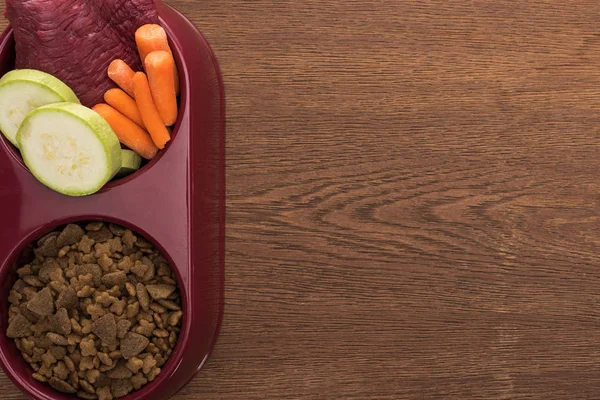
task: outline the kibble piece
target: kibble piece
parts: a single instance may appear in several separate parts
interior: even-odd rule
[[[144,361],[136,357],[133,357],[127,361],[126,366],[133,374],[137,374],[143,367],[144,363]]]
[[[96,355],[99,359],[104,365],[109,366],[113,365],[113,362],[108,353],[100,352]]]
[[[154,322],[159,329],[163,329],[165,328],[165,324],[163,319],[161,316],[161,314],[155,312],[153,315]],[[162,315],[167,315],[165,314],[164,314]]]
[[[149,266],[145,264],[140,261],[135,261],[134,265],[131,268],[131,272],[132,272],[137,276],[143,280],[145,280],[144,278],[146,274],[147,274],[149,270]]]
[[[75,370],[75,365],[71,358],[69,356],[65,356],[64,359],[64,361],[65,365],[70,372],[74,372]]]
[[[127,304],[125,300],[124,299],[122,300],[116,301],[110,306],[109,311],[118,316],[121,316],[125,310]]]
[[[94,384],[95,384],[98,378],[100,377],[101,373],[96,369],[92,370],[88,370],[86,373],[86,379],[89,383]]]
[[[110,385],[111,381],[106,374],[101,374],[99,378],[96,380],[95,387],[98,388]]]
[[[165,338],[169,337],[169,333],[167,330],[161,329],[157,329],[153,331],[153,335],[159,338]]]
[[[17,273],[20,278],[21,278],[28,275],[32,275],[34,273],[30,264],[28,264],[24,266],[18,269],[17,268]],[[16,282],[15,285],[16,287]]]
[[[43,382],[47,382],[47,378],[44,376],[38,373],[35,373],[31,376],[38,381]]]
[[[102,254],[100,258],[98,259],[98,263],[104,272],[108,272],[110,271],[110,267],[114,264],[114,261],[106,254]]]
[[[157,361],[157,367],[161,368],[165,365],[166,361],[166,358],[161,354],[159,354],[155,356],[155,360]]]
[[[58,295],[56,302],[56,308],[64,308],[68,310],[72,309],[77,306],[78,302],[77,294],[73,288],[68,287]]]
[[[50,352],[49,352],[47,352],[41,356],[41,360],[43,364],[43,365],[50,366],[58,361],[57,360]]]
[[[69,369],[67,368],[65,363],[63,361],[59,361],[56,366],[53,370],[54,375],[60,379],[65,380],[69,377],[70,373]]]
[[[78,374],[74,372],[73,371],[70,375],[69,380],[72,386],[77,390],[79,387],[79,382],[80,380]]]
[[[63,380],[61,380],[55,377],[51,377],[48,382],[52,387],[60,392],[70,394],[76,393],[77,392],[74,387],[70,384]]]
[[[114,235],[110,231],[104,224],[99,230],[95,231],[89,231],[87,232],[87,236],[94,240],[98,243],[104,242],[108,240],[113,238]]]
[[[35,252],[38,257],[56,257],[59,251],[59,247],[57,244],[57,235],[53,235],[48,237],[43,241],[35,251]]]
[[[84,264],[82,265],[77,265],[75,269],[76,275],[77,277],[85,276],[91,273],[93,280],[93,285],[97,287],[102,283],[101,281],[103,272],[101,268],[98,264]]]
[[[92,332],[108,345],[115,344],[117,335],[117,325],[113,314],[107,314],[102,317],[98,319],[93,323],[92,328]]]
[[[138,283],[136,286],[137,297],[140,305],[141,307],[144,311],[148,311],[149,309],[150,302],[150,298],[147,291],[145,286],[141,283]]]
[[[92,254],[91,253],[89,254],[84,254],[81,258],[82,263],[89,264],[94,264],[97,262],[97,258]]]
[[[17,290],[11,289],[13,290],[10,290],[8,298],[9,303],[13,304],[18,305],[23,298],[23,295],[16,291]]]
[[[126,230],[125,228],[118,225],[113,224],[109,224],[109,228],[112,233],[116,236],[121,237],[125,234]]]
[[[144,358],[143,363],[143,373],[147,375],[148,374],[156,367],[157,363],[156,359],[152,356],[148,355]]]
[[[50,366],[42,364],[38,369],[38,373],[43,376],[47,379],[51,377],[53,372],[52,371]]]
[[[123,250],[123,246],[122,239],[119,237],[113,237],[112,239],[108,241],[111,247],[111,253],[121,253]]]
[[[175,286],[160,284],[158,285],[146,285],[146,288],[151,297],[156,300],[161,299],[166,299],[176,290]]]
[[[89,285],[85,285],[84,287],[80,289],[77,293],[77,297],[82,298],[88,298],[93,294],[95,290],[90,286]]]
[[[111,273],[107,274],[102,277],[102,282],[106,287],[110,287],[117,286],[121,289],[124,288],[127,281],[127,277],[124,271],[118,271]]]
[[[21,351],[31,355],[33,350],[33,349],[36,345],[35,341],[30,339],[31,338],[23,338],[19,341],[16,342],[20,344],[21,348]]]
[[[130,273],[132,268],[134,265],[134,263],[129,256],[126,256],[117,264],[117,268],[122,271],[126,273]],[[136,295],[131,293],[130,291],[130,295]]]
[[[112,379],[128,379],[132,377],[133,375],[131,371],[123,364],[121,363],[114,369],[107,374],[108,377]]]
[[[66,288],[66,287],[65,283],[56,281],[51,281],[48,285],[48,286],[54,293],[59,294],[63,292]]]
[[[105,386],[96,390],[96,393],[98,397],[98,400],[113,400],[113,397],[109,386]]]
[[[69,246],[78,243],[82,239],[85,234],[84,230],[78,225],[74,224],[68,224],[64,229],[57,237],[57,246],[60,247]]]
[[[82,334],[72,333],[68,335],[67,340],[69,346],[71,346],[80,344],[82,339],[83,339]]]
[[[117,366],[117,362],[112,362],[112,364],[110,365],[101,365],[99,369],[100,372],[104,373],[110,371],[116,367]]]
[[[144,320],[151,323],[153,322],[153,318],[150,312],[142,311],[136,317],[137,320],[139,321]]]
[[[155,380],[158,375],[160,374],[161,370],[160,368],[156,367],[147,375],[149,381],[151,382]]]
[[[92,356],[85,356],[83,357],[82,357],[79,363],[79,368],[80,372],[89,370],[94,369],[93,358]]]
[[[68,339],[63,336],[52,332],[48,332],[50,333],[47,333],[47,336],[53,344],[60,346],[67,346],[68,344]]]
[[[90,304],[86,306],[86,312],[91,316],[94,321],[106,315],[106,312],[101,305],[97,304]]]
[[[101,292],[96,294],[95,298],[95,302],[103,306],[103,307],[107,307],[114,303],[118,299],[107,292]]]
[[[72,328],[72,331],[78,334],[82,334],[82,326],[79,324],[78,319],[72,318],[70,320]]]
[[[178,284],[177,283],[175,280],[167,276],[163,276],[162,278],[161,276],[161,280],[163,284],[174,285]]]
[[[7,331],[7,336],[10,338],[20,338],[27,337],[31,334],[31,330],[32,324],[24,315],[18,314],[10,321]]]
[[[91,333],[92,325],[92,321],[88,319],[83,319],[82,321],[81,319],[82,333],[87,335],[87,334]]]
[[[50,331],[51,331],[51,326],[50,319],[46,317],[44,317],[44,318],[40,320],[34,325],[32,325],[32,329],[34,334],[34,336],[40,336]]]
[[[109,243],[96,243],[94,246],[94,253],[95,257],[100,258],[103,254],[110,255],[111,253],[111,247]]]
[[[71,248],[71,246],[64,246],[59,250],[58,257],[60,258],[64,257],[70,252]]]
[[[38,315],[43,316],[51,316],[54,312],[54,301],[51,290],[48,288],[44,288],[33,296],[33,297],[27,304],[27,308]]]
[[[65,347],[59,346],[50,346],[49,351],[57,360],[63,360],[67,353],[67,349],[66,351]]]
[[[130,319],[136,316],[139,312],[140,306],[139,302],[134,302],[136,303],[130,304],[128,305],[126,309],[126,316],[129,320]]]
[[[52,331],[59,334],[64,335],[69,335],[72,329],[71,322],[66,309],[61,307],[52,318]]]
[[[20,314],[26,317],[29,321],[33,323],[37,323],[41,318],[40,316],[33,312],[28,309],[28,307],[27,303],[21,303],[18,308],[20,312]]]
[[[124,243],[126,248],[132,248],[138,239],[128,228],[123,235],[122,238],[123,243]]]
[[[155,328],[156,327],[154,323],[151,323],[145,320],[139,320],[139,325],[135,328],[135,332],[139,334],[147,337],[151,337],[153,332]]]
[[[143,257],[139,260],[148,267],[147,271],[144,275],[143,277],[143,281],[147,282],[151,280],[155,277],[156,269],[154,263],[147,257]]]
[[[174,326],[178,325],[183,315],[183,312],[181,311],[177,311],[170,314],[168,322],[169,322],[169,325]]]
[[[35,287],[40,288],[45,286],[43,282],[36,276],[33,275],[30,275],[23,277],[22,280],[29,285]]]
[[[78,246],[78,250],[83,253],[86,254],[90,254],[95,243],[95,241],[88,236],[86,234],[79,243]]]
[[[161,305],[155,302],[154,302],[150,305],[150,309],[156,313],[161,314],[166,312],[168,310]]]
[[[100,221],[95,221],[87,224],[85,228],[87,232],[88,231],[92,231],[96,232],[100,230],[104,225],[104,222]]]
[[[151,343],[147,346],[146,351],[154,355],[158,354],[160,351],[158,347],[153,343]]]
[[[152,247],[152,245],[150,242],[143,238],[137,235],[136,246],[143,249],[148,249]]]
[[[122,379],[120,380],[114,380],[111,384],[111,391],[114,398],[118,398],[123,397],[130,393],[134,389],[133,385],[129,379]]]
[[[123,357],[127,360],[139,354],[147,347],[150,342],[145,336],[136,333],[130,332],[121,340],[121,350]]]
[[[117,322],[117,337],[120,339],[124,338],[127,333],[128,333],[131,326],[131,321],[130,321],[126,319],[122,319]]]
[[[95,394],[95,389],[90,383],[85,380],[80,380],[79,385],[80,383],[80,386],[86,393]]]
[[[177,311],[181,310],[181,307],[175,302],[170,300],[166,300],[160,299],[162,300],[157,300],[157,302],[168,310]]]
[[[79,346],[81,351],[81,355],[85,357],[90,356],[94,356],[98,353],[97,352],[96,346],[94,340],[90,338],[83,338],[80,343]]]
[[[23,288],[22,293],[27,301],[29,301],[39,292],[34,288],[29,286],[25,286],[27,287]]]
[[[146,384],[148,383],[148,382],[147,378],[141,373],[139,373],[134,376],[130,380],[136,390],[138,390]]]
[[[59,264],[55,260],[51,259],[47,259],[39,271],[38,276],[41,281],[45,283],[49,283],[51,281],[55,281],[64,282],[64,278],[62,270]]]

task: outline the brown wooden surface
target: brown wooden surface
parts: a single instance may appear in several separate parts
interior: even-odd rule
[[[212,44],[222,67],[227,90],[228,220],[226,315],[220,340],[208,365],[175,399],[600,399],[600,139],[600,7],[596,1],[431,0],[247,0],[172,0],[173,4],[193,20]],[[0,399],[23,399],[3,375],[0,379]]]

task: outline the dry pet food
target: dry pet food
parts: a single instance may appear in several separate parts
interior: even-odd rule
[[[85,224],[70,224],[61,231],[52,232],[39,240],[33,250],[35,257],[31,263],[17,269],[18,279],[11,290],[8,299],[10,304],[7,336],[13,339],[24,358],[34,370],[33,376],[37,381],[46,382],[56,390],[86,399],[110,400],[122,397],[156,379],[177,343],[182,319],[181,298],[174,274],[165,259],[149,242],[123,227],[99,222]]]

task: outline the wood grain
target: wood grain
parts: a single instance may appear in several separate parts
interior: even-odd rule
[[[228,220],[226,315],[220,341],[208,365],[175,399],[600,399],[600,256],[597,250],[600,243],[600,6],[595,1],[421,0],[291,1],[169,0],[196,24],[212,44],[222,67],[227,90]],[[3,375],[0,379],[0,399],[23,399]]]

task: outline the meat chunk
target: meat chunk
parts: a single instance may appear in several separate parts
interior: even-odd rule
[[[154,0],[6,0],[6,15],[13,27],[16,44],[16,69],[28,68],[41,70],[57,77],[71,87],[84,105],[90,107],[103,101],[103,96],[106,91],[115,86],[107,75],[108,66],[115,59],[122,59],[135,70],[142,70],[142,64],[135,45],[135,32],[138,27],[150,23],[158,23],[158,16]]]

